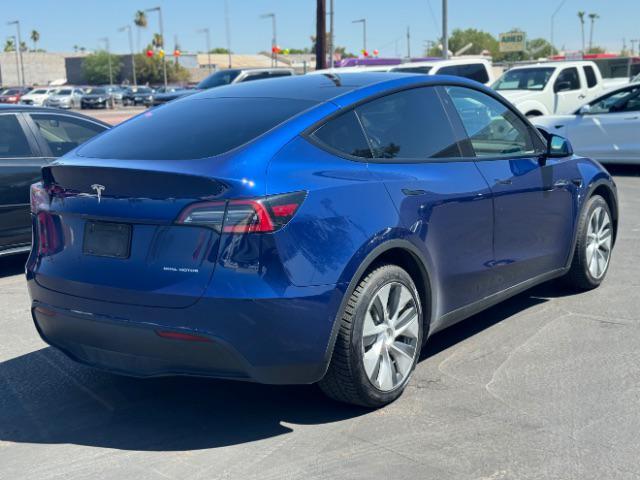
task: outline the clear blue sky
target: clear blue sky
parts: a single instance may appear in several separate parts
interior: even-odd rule
[[[51,51],[71,51],[74,44],[94,50],[98,45],[98,38],[109,36],[113,52],[127,52],[128,46],[125,33],[118,33],[116,29],[131,21],[136,10],[162,5],[167,45],[171,49],[176,33],[183,50],[204,50],[204,36],[195,32],[198,28],[209,27],[212,33],[212,46],[225,46],[223,0],[22,0],[13,3],[3,16],[5,20],[21,19],[23,38],[34,28],[41,33],[41,47]],[[393,55],[397,49],[406,53],[405,28],[410,25],[412,34],[412,55],[421,54],[425,40],[437,38],[440,34],[441,0],[335,0],[336,43],[356,52],[360,50],[362,42],[361,26],[350,24],[353,19],[367,17],[369,51],[377,47],[383,55]],[[258,18],[261,13],[276,12],[278,25],[278,43],[284,48],[302,48],[310,45],[309,36],[315,32],[315,0],[229,0],[233,51],[237,53],[252,53],[270,48],[271,21]],[[488,31],[494,35],[517,26],[527,31],[530,37],[549,37],[551,14],[562,0],[449,0],[450,29],[472,27]],[[580,30],[576,11],[581,10],[598,13],[601,17],[595,24],[594,44],[618,51],[621,47],[623,38],[640,38],[640,0],[567,0],[556,17],[555,46],[575,50],[580,49]],[[150,14],[149,28],[142,33],[142,43],[146,44],[157,29],[157,16]],[[1,41],[16,30],[2,22],[0,26]]]

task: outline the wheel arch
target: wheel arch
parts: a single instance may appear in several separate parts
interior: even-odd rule
[[[381,243],[371,250],[360,263],[355,272],[351,274],[341,302],[335,318],[330,338],[325,355],[326,368],[328,368],[331,358],[340,326],[341,315],[352,293],[362,279],[372,268],[387,263],[395,264],[406,270],[414,282],[420,296],[423,314],[423,342],[427,339],[430,326],[433,322],[436,310],[435,305],[434,282],[424,255],[413,243],[406,239],[394,238]]]

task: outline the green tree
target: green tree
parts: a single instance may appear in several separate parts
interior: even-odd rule
[[[40,39],[40,35],[38,31],[36,30],[32,30],[30,34],[30,38],[32,41],[34,45],[34,46],[33,50],[36,51],[38,50],[37,45]]]
[[[226,48],[221,47],[217,47],[212,49],[211,49],[209,53],[214,54],[228,54],[229,52],[230,51]]]
[[[144,53],[135,54],[136,74],[137,80],[139,84],[158,84],[163,83],[163,74],[162,59],[156,55],[149,57]],[[188,81],[190,76],[189,71],[180,65],[172,62],[167,62],[167,78],[169,82],[176,83],[183,83]],[[150,45],[147,50],[151,48]]]
[[[491,34],[477,29],[469,28],[464,30],[460,29],[454,29],[449,39],[449,49],[453,54],[470,43],[473,45],[464,53],[470,55],[478,55],[487,50],[494,59],[499,55],[499,43]],[[427,52],[427,56],[442,56],[442,51],[441,42],[437,40]]]
[[[15,43],[13,39],[14,38],[8,38],[5,43],[4,48],[4,52],[11,52],[15,51]]]
[[[341,58],[357,58],[357,55],[354,54],[346,51],[346,47],[340,46],[335,47],[335,53],[342,55],[341,56]]]
[[[89,55],[84,59],[82,68],[87,83],[95,85],[98,84],[108,84],[110,79],[109,72],[109,57],[111,57],[111,65],[113,80],[116,83],[119,79],[119,75],[122,67],[120,57],[116,55],[110,54],[105,51],[99,51]]]
[[[164,44],[164,40],[162,36],[158,33],[154,33],[152,41],[152,45],[155,49],[162,48],[163,48]]]
[[[592,54],[599,54],[606,53],[606,51],[603,47],[597,46],[593,46],[585,53]]]

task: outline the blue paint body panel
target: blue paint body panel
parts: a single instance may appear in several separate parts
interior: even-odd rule
[[[47,211],[56,240],[45,252],[37,232],[26,268],[34,321],[43,338],[76,360],[120,373],[144,376],[182,374],[244,379],[270,383],[307,383],[319,381],[327,369],[343,304],[368,265],[389,246],[408,250],[427,274],[430,303],[427,309],[432,332],[445,324],[441,321],[527,281],[567,268],[573,251],[577,218],[587,197],[597,186],[609,189],[615,200],[615,186],[607,172],[597,163],[581,158],[548,159],[545,166],[536,158],[505,158],[487,161],[472,158],[402,162],[358,160],[324,149],[309,138],[308,131],[345,109],[386,93],[421,86],[456,84],[491,93],[474,82],[447,77],[394,74],[346,74],[335,78],[319,75],[278,79],[213,89],[175,102],[195,102],[202,98],[261,97],[288,98],[311,101],[314,105],[247,143],[215,157],[177,160],[126,160],[91,158],[72,152],[43,171],[45,185],[53,186]],[[270,233],[238,233],[176,222],[184,210],[196,202],[223,203],[232,200],[261,198],[292,192],[306,192],[306,197],[285,227]],[[131,226],[130,252],[125,259],[91,255],[84,251],[87,221]],[[164,331],[198,336],[193,342],[162,337]],[[99,201],[90,189],[93,182],[106,187]],[[34,229],[42,228],[34,215]],[[128,128],[128,121],[113,130]],[[158,108],[171,109],[173,102]]]

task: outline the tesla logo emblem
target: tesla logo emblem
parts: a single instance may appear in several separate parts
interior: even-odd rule
[[[101,198],[102,193],[105,189],[106,188],[102,185],[98,184],[94,184],[90,186],[96,193],[98,201],[99,204],[101,200]]]

